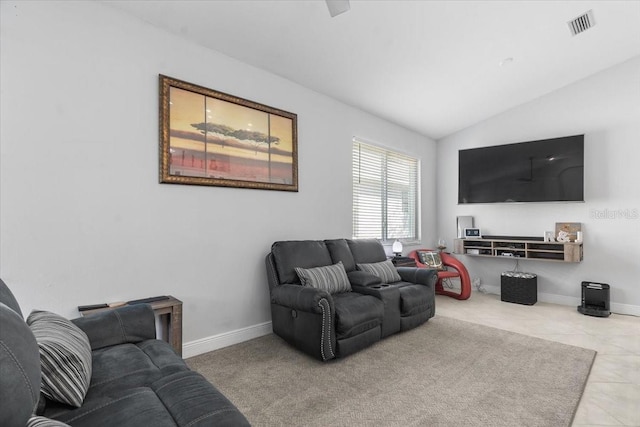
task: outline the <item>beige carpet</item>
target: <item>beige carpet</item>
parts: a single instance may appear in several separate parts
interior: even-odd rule
[[[373,346],[351,356],[326,363],[319,362],[294,349],[273,334],[188,359],[191,368],[203,374],[237,406],[254,426],[509,426],[570,426],[595,356],[594,351],[526,336],[440,316],[436,316],[418,328],[386,338]]]

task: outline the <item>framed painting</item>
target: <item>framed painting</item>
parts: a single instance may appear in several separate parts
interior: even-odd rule
[[[297,130],[297,115],[292,113],[162,75],[160,77],[160,183],[219,186],[289,191],[298,191]]]

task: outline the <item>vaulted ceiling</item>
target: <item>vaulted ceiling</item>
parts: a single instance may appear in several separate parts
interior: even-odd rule
[[[194,42],[273,73],[435,139],[440,138],[634,57],[640,55],[640,1],[382,1],[350,0],[350,10],[332,18],[323,0],[292,1],[275,0],[237,1],[163,1],[108,1],[104,2]],[[595,26],[573,37],[566,23],[591,10]]]

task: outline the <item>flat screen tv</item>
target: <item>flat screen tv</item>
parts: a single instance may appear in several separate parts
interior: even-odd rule
[[[459,173],[458,204],[491,203],[544,202],[584,202],[584,134],[565,137],[478,148],[459,150]]]

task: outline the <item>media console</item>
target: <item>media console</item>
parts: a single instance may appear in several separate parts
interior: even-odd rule
[[[577,263],[582,261],[583,257],[583,244],[580,242],[545,242],[532,237],[515,237],[501,236],[497,238],[459,239],[454,240],[454,254],[484,257],[515,258],[516,259],[532,259],[544,261],[567,262]]]

